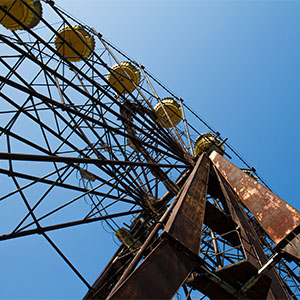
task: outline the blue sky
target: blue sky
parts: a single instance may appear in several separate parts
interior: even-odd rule
[[[299,19],[300,13],[300,1],[229,1],[225,0],[215,1],[170,1],[166,0],[154,1],[86,1],[85,8],[80,1],[61,0],[56,2],[81,20],[94,27],[110,41],[142,64],[186,102],[215,129],[221,132],[223,136],[228,137],[229,142],[262,176],[280,196],[299,208],[294,189],[298,181],[297,171],[300,166],[298,155],[300,120],[298,116],[300,109],[299,99],[300,93],[299,77],[300,73],[300,43],[299,39],[300,27]]]
[[[299,134],[300,90],[299,80],[300,76],[300,1],[233,1],[145,0],[140,1],[112,0],[108,1],[98,0],[57,0],[56,4],[62,7],[86,24],[93,27],[130,56],[145,65],[148,70],[180,97],[215,129],[220,132],[251,166],[255,167],[262,177],[278,195],[300,210],[300,203],[297,191],[300,165],[299,158],[300,138]],[[15,247],[20,255],[9,257],[6,261],[3,254],[1,264],[5,266],[6,274],[0,282],[0,298],[80,299],[85,293],[86,289],[54,252],[48,251],[49,246],[40,236],[16,241]],[[111,243],[112,237],[108,234],[98,239],[91,233],[95,225],[91,225],[88,230],[82,227],[71,231],[71,236],[78,236],[77,241],[71,238],[63,250],[73,252],[72,262],[79,267],[83,274],[87,273],[91,284],[114,252]],[[67,230],[63,230],[56,238],[65,242],[68,237]],[[15,286],[15,282],[23,282],[18,290]],[[36,284],[35,290],[31,287]]]

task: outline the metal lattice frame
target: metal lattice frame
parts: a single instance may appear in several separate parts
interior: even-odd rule
[[[1,55],[0,60],[0,95],[1,101],[0,142],[0,175],[3,186],[0,203],[6,205],[10,202],[18,203],[19,214],[13,216],[0,234],[0,241],[38,234],[43,236],[92,292],[91,286],[48,235],[51,231],[83,224],[104,221],[115,232],[127,222],[133,238],[143,244],[151,241],[140,258],[140,263],[156,246],[154,241],[161,233],[157,228],[168,220],[160,221],[167,209],[171,212],[169,205],[178,194],[194,167],[195,161],[192,144],[200,131],[213,130],[157,80],[140,64],[134,61],[106,40],[95,30],[79,22],[55,6],[52,1],[44,1],[43,5],[52,15],[51,25],[45,18],[41,18],[41,25],[34,30],[27,28],[7,12],[18,23],[24,27],[24,31],[11,32],[2,30],[0,36]],[[204,262],[205,269],[198,270],[196,277],[245,260],[257,259],[257,254],[245,234],[231,222],[222,233],[209,219],[204,219],[201,235],[200,259]],[[75,25],[82,26],[97,42],[97,47],[88,58],[84,58],[78,63],[73,63],[58,53],[53,42],[62,27]],[[122,245],[95,284],[106,297],[121,277],[125,269],[133,261],[137,251]],[[110,85],[107,78],[112,66],[128,60],[140,71],[141,81],[134,91],[123,94]],[[292,300],[299,298],[299,261],[289,261],[284,256],[275,264],[276,274]],[[162,126],[163,122],[152,108],[165,97],[177,98],[184,112],[182,123],[169,129]],[[213,216],[229,214],[228,204],[220,194],[220,186],[216,187],[215,178],[210,180],[206,200],[206,208]],[[276,253],[268,236],[245,207],[240,206],[246,221],[261,232],[260,244],[265,254],[270,258]],[[200,297],[190,277],[182,286],[183,293],[187,299]],[[187,122],[190,117],[197,125]]]

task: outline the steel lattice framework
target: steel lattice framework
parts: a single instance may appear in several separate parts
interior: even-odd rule
[[[87,287],[86,299],[172,299],[178,291],[187,299],[258,299],[296,299],[300,296],[299,281],[299,213],[270,191],[254,177],[255,171],[246,173],[228,161],[236,152],[179,98],[171,92],[142,66],[110,43],[94,29],[82,24],[55,5],[53,1],[44,0],[42,4],[48,18],[39,15],[40,25],[32,30],[1,5],[0,10],[22,27],[19,31],[0,30],[0,88],[0,174],[3,187],[0,199],[3,211],[9,210],[12,202],[18,207],[18,213],[11,217],[0,233],[1,241],[38,234],[43,236]],[[104,222],[120,236],[123,243],[93,285],[76,268],[49,236],[48,232],[94,222]],[[140,79],[132,91],[121,92],[107,80],[110,73],[122,87],[122,80],[113,73],[113,65],[121,65],[122,60],[129,62],[139,71]],[[84,57],[59,32],[68,25],[76,33],[74,25],[84,29],[96,42],[95,50],[88,45],[91,55]],[[180,124],[168,127],[154,108],[164,98],[172,98],[178,102],[183,113]],[[216,152],[209,148],[196,156],[193,145],[196,136],[209,130],[219,142],[210,141]],[[58,51],[54,42],[58,36],[81,60],[74,63]],[[278,216],[287,222],[281,227],[271,225]],[[19,0],[31,11],[36,14],[27,1]],[[245,191],[256,197],[251,203]],[[249,169],[248,165],[242,160],[243,167]],[[125,231],[123,223],[129,224]]]

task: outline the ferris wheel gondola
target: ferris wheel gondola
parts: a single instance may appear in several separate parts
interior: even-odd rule
[[[199,117],[195,119],[195,113],[142,66],[113,45],[94,29],[80,22],[56,6],[53,1],[13,0],[0,0],[0,19],[1,27],[0,88],[1,107],[0,130],[0,174],[3,185],[0,201],[4,212],[14,211],[7,223],[3,221],[0,241],[14,240],[19,237],[41,236],[59,255],[88,289],[87,297],[91,295],[93,287],[56,244],[55,240],[58,236],[49,233],[85,224],[103,224],[97,229],[110,231],[120,246],[112,260],[112,266],[104,271],[106,277],[101,293],[107,297],[127,266],[131,264],[136,254],[150,238],[159,237],[159,230],[151,234],[182,190],[202,154],[215,151],[226,157],[235,152],[227,151],[227,143]],[[204,224],[202,258],[208,261],[207,267],[213,270],[218,264],[224,266],[245,256],[241,245],[235,245],[234,251],[227,250],[230,244],[236,242],[235,238],[216,235],[208,226]],[[207,197],[211,209],[229,213],[212,191]],[[284,259],[276,264],[282,275],[291,274],[298,264],[290,266]],[[216,251],[217,244],[227,247],[222,256],[226,258],[222,263]],[[295,281],[282,280],[288,288],[295,289]],[[272,254],[271,242],[264,236],[264,244]],[[192,287],[187,279],[183,284],[184,292]],[[147,248],[143,254],[142,260],[151,251]],[[46,19],[50,11],[54,20]]]

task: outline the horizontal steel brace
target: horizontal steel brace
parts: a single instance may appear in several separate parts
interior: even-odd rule
[[[112,214],[104,216],[87,219],[70,222],[59,224],[54,225],[50,226],[40,227],[36,229],[29,230],[12,233],[10,234],[0,235],[0,241],[5,240],[36,234],[41,234],[48,231],[52,231],[65,228],[91,223],[112,218],[122,217],[123,216],[130,215],[143,212],[141,211],[143,210],[134,210],[136,211],[131,211],[127,212]]]
[[[55,156],[23,154],[9,153],[0,153],[0,160],[14,160],[23,161],[40,162],[75,163],[91,164],[100,165],[119,165],[142,166],[151,167],[156,166],[154,167],[173,168],[187,168],[191,166],[187,165],[165,164],[157,164],[145,162],[122,161],[108,160],[97,159],[87,158],[71,157],[67,157]]]

